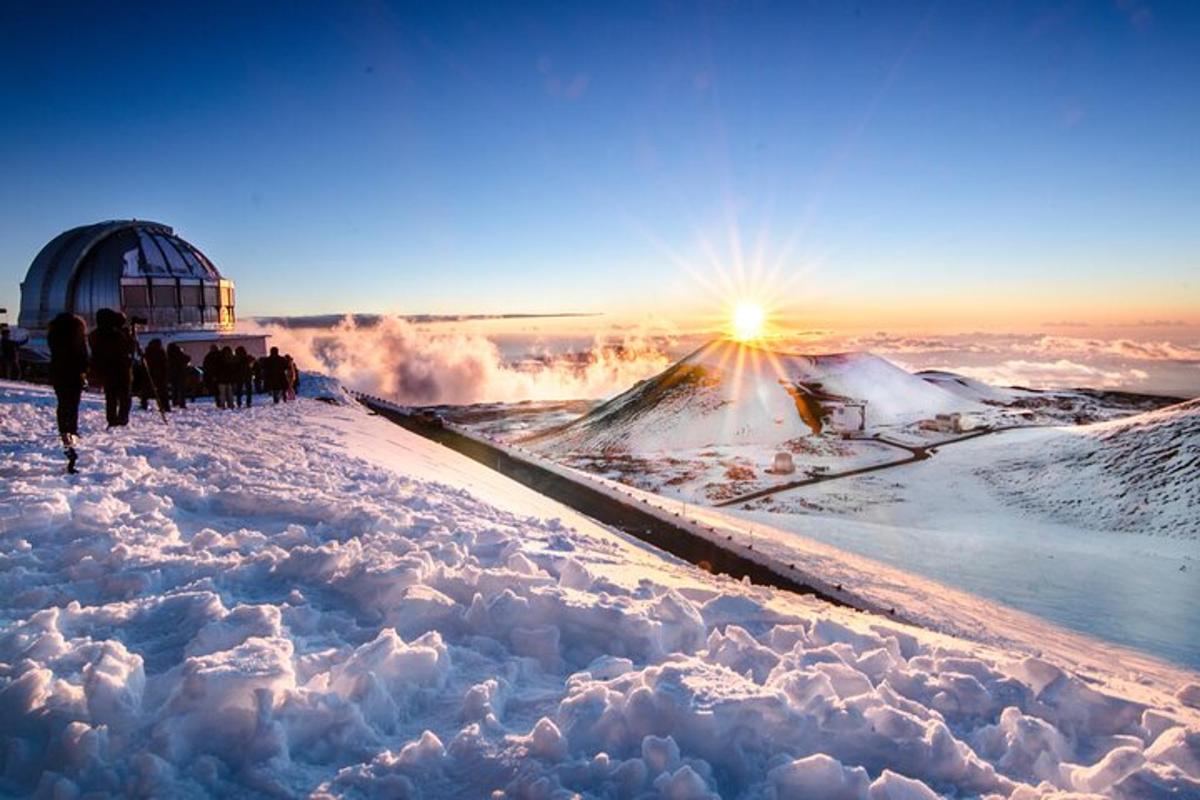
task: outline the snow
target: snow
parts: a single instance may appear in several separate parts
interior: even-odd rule
[[[1200,790],[1200,715],[1188,705],[1196,673],[1151,669],[1141,683],[1098,672],[1085,675],[1018,649],[954,638],[881,617],[707,575],[615,533],[354,406],[310,400],[237,412],[201,404],[172,416],[169,429],[147,412],[125,430],[103,432],[97,400],[85,403],[83,475],[67,478],[54,442],[52,396],[43,389],[4,384],[0,394],[0,794],[19,795],[414,797],[848,797],[872,800],[944,796],[1051,797],[1074,791],[1129,798],[1195,796]]]
[[[914,374],[938,387],[965,399],[974,401],[1007,404],[1021,397],[1035,394],[1027,390],[1016,389],[993,386],[982,381],[955,373],[939,370],[924,370]]]
[[[509,444],[533,449],[565,466],[637,489],[640,500],[704,519],[744,544],[758,531],[776,562],[785,565],[811,560],[813,539],[979,594],[1075,629],[1195,668],[1200,666],[1199,608],[1194,601],[1200,527],[1199,433],[1196,401],[1165,408],[1166,400],[1077,390],[1055,393],[991,387],[939,371],[919,376],[979,398],[986,410],[971,417],[999,426],[990,434],[953,444],[954,434],[925,431],[911,425],[887,428],[878,440],[847,440],[828,435],[799,437],[776,445],[795,454],[798,472],[775,476],[767,468],[776,449],[753,444],[711,444],[701,449],[674,448],[633,454],[602,449],[627,436],[636,450],[659,427],[622,408],[611,412],[620,422],[580,439],[581,429]],[[697,508],[794,481],[820,469],[832,474],[890,462],[898,467],[794,488],[711,514]],[[873,583],[877,565],[856,572],[854,583]],[[932,457],[915,462],[902,445],[920,446]],[[1105,421],[1061,427],[1060,422]]]
[[[1113,530],[1137,532],[1195,540],[1200,536],[1200,402],[1194,400],[1132,417],[1078,428],[1008,453],[991,472],[994,480],[1019,503],[1065,520]]]

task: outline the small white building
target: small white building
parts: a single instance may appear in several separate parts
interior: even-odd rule
[[[866,401],[857,401],[847,398],[830,398],[822,400],[824,406],[828,412],[826,423],[831,430],[842,433],[862,432],[865,428]]]
[[[775,454],[772,465],[771,472],[778,474],[790,474],[795,472],[795,466],[793,457],[791,453],[786,451],[780,451]]]
[[[926,429],[946,433],[959,433],[963,431],[962,415],[957,412],[945,414],[937,414],[933,420],[921,426]]]

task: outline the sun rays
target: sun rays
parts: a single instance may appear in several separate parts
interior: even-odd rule
[[[735,307],[730,322],[730,335],[735,341],[746,342],[757,340],[764,336],[767,320],[766,310],[759,303],[747,300],[742,300]]]

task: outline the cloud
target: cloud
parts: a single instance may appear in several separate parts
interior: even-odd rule
[[[1177,319],[1172,320],[1164,319],[1143,319],[1137,321],[1134,326],[1139,327],[1184,327],[1188,324],[1185,321]]]
[[[1185,361],[1200,360],[1200,348],[1184,344],[1164,340],[1138,341],[1126,338],[1110,339],[1082,338],[1054,336],[1044,336],[1032,344],[1014,345],[1014,349],[1037,353],[1074,353],[1094,356],[1107,355],[1136,360],[1168,360]]]
[[[433,331],[397,317],[384,317],[372,326],[360,326],[349,316],[338,325],[324,329],[293,329],[267,326],[260,329],[271,336],[271,344],[293,355],[301,369],[322,371],[331,375],[348,387],[410,404],[455,404],[596,398],[612,395],[666,368],[670,364],[662,340],[627,331],[619,339],[596,340],[586,349],[563,352],[534,352],[519,360],[505,358],[497,344],[482,334],[451,329]]]
[[[998,386],[1021,385],[1034,387],[1131,388],[1143,383],[1150,377],[1146,371],[1139,369],[1106,369],[1064,359],[1052,361],[1035,361],[1012,359],[994,365],[946,367],[941,368]]]
[[[1119,388],[1184,397],[1200,395],[1200,342],[1187,335],[1192,328],[1181,328],[1179,338],[1083,337],[1041,333],[968,333],[931,336],[889,334],[885,332],[821,342],[831,348],[871,350],[913,371],[939,368],[1002,385],[1021,385],[1039,388],[1063,388],[1078,387]]]

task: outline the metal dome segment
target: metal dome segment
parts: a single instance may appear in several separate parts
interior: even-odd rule
[[[84,226],[64,232],[47,244],[35,258],[22,285],[21,326],[41,330],[61,311],[76,313],[93,323],[96,310],[104,307],[119,308],[129,315],[145,317],[151,330],[231,330],[235,323],[233,282],[224,279],[213,263],[197,248],[174,234],[170,226],[145,220],[116,220]]]

